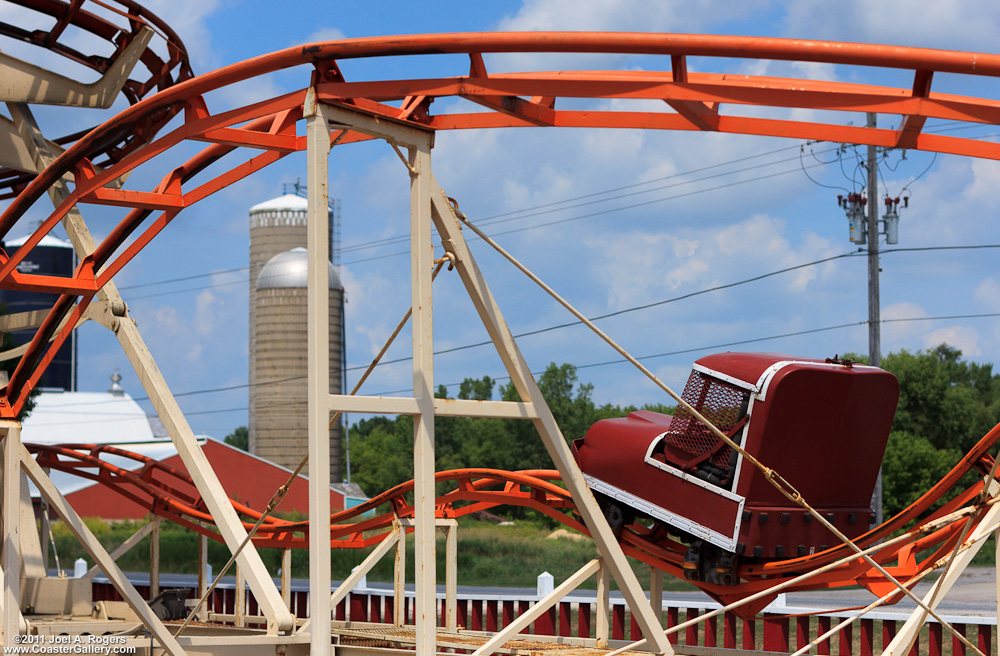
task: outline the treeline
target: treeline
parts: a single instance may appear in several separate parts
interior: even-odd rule
[[[939,480],[992,428],[1000,421],[1000,375],[992,373],[992,364],[980,364],[963,360],[961,350],[942,344],[935,348],[913,353],[904,350],[890,354],[883,359],[882,367],[896,375],[900,384],[900,397],[883,464],[883,508],[887,516],[899,511],[915,500]]]
[[[515,419],[442,417],[435,420],[435,450],[437,471],[461,468],[492,468],[508,470],[552,469],[553,465],[531,420]],[[413,425],[411,416],[400,416],[395,418],[377,417],[361,420],[350,428],[352,480],[360,485],[367,494],[373,495],[413,478]],[[575,366],[569,364],[557,365],[553,362],[538,379],[538,385],[567,441],[583,436],[592,423],[604,418],[624,416],[638,408],[634,406],[596,405],[592,399],[593,384],[579,382]],[[456,399],[492,400],[498,391],[500,400],[513,401],[521,400],[512,383],[497,387],[495,380],[485,377],[462,381]],[[673,407],[653,403],[642,408],[672,414]],[[440,386],[435,396],[448,399],[446,387]]]
[[[959,349],[943,344],[935,348],[913,353],[904,350],[884,356],[882,367],[896,375],[900,383],[900,399],[883,463],[883,507],[887,516],[905,507],[943,477],[958,461],[1000,418],[1000,376],[992,372],[992,365],[965,361]],[[436,466],[438,470],[472,467],[512,470],[553,467],[531,421],[508,419],[445,417],[435,421]],[[359,421],[351,427],[351,477],[371,496],[413,478],[411,416],[393,418],[377,417]],[[552,363],[537,381],[567,441],[581,437],[594,422],[604,418],[624,416],[637,408],[633,406],[596,405],[592,398],[593,385],[579,382],[574,365]],[[511,401],[520,399],[511,383],[498,387],[493,379],[486,377],[463,381],[456,398],[490,400],[499,392],[499,399]],[[672,406],[646,405],[646,409],[673,414]],[[448,398],[443,385],[438,391],[438,397]]]

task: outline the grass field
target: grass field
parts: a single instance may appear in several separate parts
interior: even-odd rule
[[[576,571],[597,554],[591,540],[546,539],[554,529],[546,521],[522,520],[513,525],[506,526],[466,519],[460,521],[458,532],[458,580],[460,585],[522,587],[535,587],[538,575],[547,570],[558,583]],[[197,534],[187,529],[165,522],[160,526],[161,573],[195,573],[197,569]],[[100,519],[90,518],[85,522],[109,551],[121,544],[146,522],[123,522],[112,525]],[[71,571],[76,558],[83,557],[92,565],[80,546],[60,522],[53,524],[56,548],[62,567]],[[332,555],[333,579],[341,580],[370,553],[371,549],[334,549]],[[124,571],[149,571],[149,542],[148,538],[117,560]],[[209,561],[217,575],[228,560],[229,552],[222,544],[209,540]],[[292,577],[308,578],[308,552],[296,549],[292,555]],[[392,581],[392,557],[386,557],[367,575],[370,581]],[[273,575],[277,575],[282,560],[279,549],[259,549],[265,564]],[[439,583],[444,583],[445,548],[443,533],[439,533],[437,548],[437,568]],[[991,542],[981,550],[973,564],[993,565],[995,551]],[[663,583],[667,590],[694,590],[690,583],[666,576]],[[407,540],[407,579],[412,582],[414,569],[412,533]],[[649,581],[649,567],[632,559],[633,568],[645,588]],[[592,579],[581,587],[592,589],[597,585]],[[55,567],[50,548],[50,567]]]
[[[540,522],[523,520],[512,526],[502,526],[486,522],[463,520],[458,529],[458,579],[460,585],[535,587],[538,575],[547,570],[558,581],[567,577],[597,555],[591,540],[545,539],[554,529]],[[193,573],[197,571],[197,536],[193,531],[164,522],[161,526],[160,549],[160,565],[162,573]],[[87,518],[86,523],[109,551],[121,544],[145,522],[126,522],[111,524],[96,518]],[[53,524],[56,548],[62,568],[71,570],[75,559],[82,557],[92,564],[80,546],[60,522]],[[342,579],[370,553],[371,549],[333,549],[332,568],[334,579]],[[149,539],[147,538],[117,561],[125,571],[149,571]],[[216,575],[230,557],[224,545],[209,540],[209,560]],[[369,581],[392,581],[393,560],[384,558],[368,575]],[[292,577],[308,577],[308,554],[304,549],[292,553]],[[280,549],[259,549],[270,573],[277,575],[281,560]],[[437,553],[439,583],[444,583],[445,548],[443,533],[439,533]],[[409,534],[407,542],[407,579],[413,581],[414,564],[413,535]],[[645,585],[649,583],[649,567],[634,560],[633,567]],[[689,584],[666,577],[666,589],[693,589]],[[588,585],[592,590],[596,584],[592,581]],[[50,567],[55,566],[50,554]]]

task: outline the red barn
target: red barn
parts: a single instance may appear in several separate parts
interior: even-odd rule
[[[228,496],[258,511],[263,511],[275,491],[288,480],[292,471],[212,438],[206,438],[202,445],[202,449],[214,469]],[[146,509],[99,484],[87,482],[86,486],[67,493],[66,498],[81,516],[98,516],[108,520],[125,519],[142,519],[149,513]],[[293,482],[277,511],[308,513],[308,477],[300,475]],[[331,508],[334,512],[355,505],[364,499],[356,485],[333,485],[330,493]],[[172,449],[173,455],[160,459],[169,466],[186,471],[179,455]],[[144,444],[122,446],[142,453]],[[161,443],[155,445],[160,448],[170,445]]]

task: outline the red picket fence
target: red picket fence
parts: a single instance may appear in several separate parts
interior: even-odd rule
[[[688,627],[670,637],[673,644],[789,653],[805,646],[853,613],[834,613],[819,615],[802,615],[804,608],[773,609],[748,622],[729,612]],[[906,619],[906,613],[882,611],[861,619],[818,644],[815,654],[843,656],[871,656],[881,651],[880,646],[888,644]],[[457,603],[457,625],[467,630],[494,632],[505,627],[531,608],[536,600],[502,595],[493,596],[460,594]],[[522,632],[526,634],[591,638],[596,637],[596,605],[592,598],[571,595],[544,613]],[[334,608],[334,620],[394,624],[394,600],[392,590],[354,591]],[[931,619],[910,652],[909,656],[956,656],[972,656],[973,652],[960,640]],[[946,620],[987,656],[994,655],[996,619],[988,617],[963,617],[945,616]],[[641,631],[621,599],[611,599],[610,640],[628,642],[642,639]],[[713,607],[709,604],[665,601],[663,611],[664,625],[667,629],[708,612]],[[230,584],[217,586],[207,602],[209,614],[235,615],[235,588]],[[291,610],[297,617],[308,618],[309,590],[300,589],[291,591]],[[94,600],[122,600],[110,583],[94,581]],[[252,594],[247,590],[245,612],[251,624],[259,611]],[[413,624],[413,598],[404,599],[404,624]],[[444,598],[439,598],[439,626],[445,626]],[[139,593],[148,596],[148,586],[137,586]],[[187,598],[197,598],[192,587]]]

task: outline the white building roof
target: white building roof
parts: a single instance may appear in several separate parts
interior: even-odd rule
[[[127,394],[117,395],[106,393],[44,391],[35,398],[35,406],[22,425],[22,441],[44,444],[79,443],[124,444],[151,442],[156,440],[145,413],[139,405]]]
[[[71,243],[57,238],[50,235],[44,235],[38,245],[41,246],[67,248],[71,249],[73,248]],[[9,248],[13,247],[16,248],[21,246],[29,239],[30,235],[26,235],[21,237],[4,242],[6,247]]]

